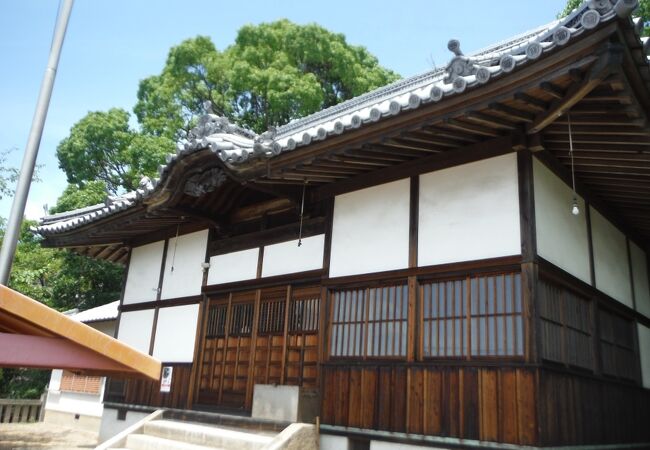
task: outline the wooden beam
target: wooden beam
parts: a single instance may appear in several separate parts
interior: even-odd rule
[[[539,112],[543,112],[547,110],[550,105],[545,101],[527,94],[523,92],[517,92],[514,94],[514,98],[519,101],[525,103],[529,107],[538,111]]]
[[[276,199],[258,203],[240,208],[234,211],[230,217],[230,223],[236,223],[258,219],[268,214],[275,214],[292,210],[296,207],[295,203],[288,199]]]
[[[540,88],[545,92],[556,99],[562,99],[565,95],[564,91],[559,87],[551,82],[545,81],[540,84]]]
[[[530,123],[535,119],[535,114],[531,113],[514,108],[500,103],[493,102],[489,104],[490,109],[507,117],[513,119]]]
[[[606,51],[594,64],[581,83],[576,83],[570,86],[567,92],[553,101],[546,112],[539,115],[534,122],[526,127],[526,132],[529,134],[538,133],[569,110],[604,80],[608,76],[615,71],[620,63],[622,55],[620,48],[612,45],[607,47]]]
[[[407,162],[394,166],[361,175],[355,178],[341,181],[335,184],[319,187],[314,192],[312,200],[314,201],[375,185],[405,178],[415,175],[454,166],[472,161],[512,152],[516,139],[514,134],[502,137],[458,149]]]
[[[466,114],[466,116],[468,119],[484,124],[498,128],[505,129],[510,131],[514,131],[518,129],[518,125],[512,122],[480,112],[471,111]]]
[[[462,121],[455,119],[450,119],[444,120],[444,124],[449,127],[474,134],[490,137],[497,137],[502,134],[498,131],[493,129]]]

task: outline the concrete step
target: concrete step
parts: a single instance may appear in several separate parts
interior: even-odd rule
[[[266,433],[257,433],[235,430],[228,428],[191,423],[166,420],[155,420],[145,424],[143,432],[147,435],[168,439],[185,442],[197,445],[221,448],[228,450],[257,450],[262,448],[274,438]]]
[[[127,437],[126,446],[128,450],[224,450],[214,447],[202,446],[184,442],[143,434],[132,434]]]

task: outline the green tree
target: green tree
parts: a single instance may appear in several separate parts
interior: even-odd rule
[[[165,66],[161,74],[147,78],[140,83],[137,103],[134,110],[145,132],[160,136],[181,138],[191,129],[197,117],[205,113],[205,103],[209,103],[214,112],[259,132],[328,107],[398,79],[398,75],[379,66],[377,59],[362,47],[349,45],[342,34],[332,33],[315,24],[300,26],[285,19],[271,23],[244,26],[239,31],[234,44],[219,53],[209,37],[201,36],[184,41],[170,50]]]
[[[635,16],[640,16],[644,24],[643,36],[650,36],[650,0],[639,0],[639,7],[634,13]],[[568,0],[565,7],[562,12],[558,13],[558,18],[564,17],[571,13],[575,9],[583,3],[583,0]]]
[[[377,59],[362,47],[349,45],[343,35],[333,33],[315,24],[300,26],[285,19],[271,23],[244,26],[239,31],[234,45],[224,51],[231,67],[229,97],[237,120],[258,132],[290,121],[336,104],[399,79],[396,74],[379,66]]]
[[[174,150],[174,142],[164,136],[145,135],[133,130],[129,125],[130,114],[122,109],[114,108],[106,112],[90,112],[72,127],[70,135],[57,146],[57,156],[60,168],[65,172],[69,183],[75,184],[81,188],[85,183],[93,181],[102,181],[110,193],[117,194],[121,189],[132,190],[137,188],[139,180],[144,176],[156,175],[158,166],[164,159],[165,155]]]
[[[144,132],[155,136],[164,136],[174,140],[182,139],[192,127],[197,116],[206,113],[205,102],[209,100],[215,112],[221,115],[227,115],[225,94],[227,87],[225,76],[227,72],[223,56],[216,48],[209,37],[200,36],[185,41],[170,49],[164,69],[160,75],[148,77],[140,82],[137,96],[139,100],[133,109]]]
[[[93,181],[89,181],[81,185],[73,184],[69,184],[58,199],[57,204],[49,209],[50,214],[60,213],[104,202],[107,196],[107,190],[106,183],[100,179]]]
[[[36,225],[35,221],[25,220],[22,224],[9,282],[9,287],[60,311],[76,308],[84,310],[119,299],[121,291],[122,278],[124,270],[122,266],[109,262],[97,260],[60,249],[45,248],[40,245],[41,238],[33,233],[30,228]]]

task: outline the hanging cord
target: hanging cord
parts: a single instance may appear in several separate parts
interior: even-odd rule
[[[577,199],[575,178],[574,155],[572,135],[572,129],[570,116],[570,112],[567,112],[567,116],[569,137],[569,142],[570,146],[569,150],[571,167],[573,198],[572,209],[571,211],[573,215],[579,215],[579,209]]]
[[[172,273],[174,270],[175,259],[178,241],[180,222],[177,226],[177,230],[175,239],[173,252],[172,256],[171,271]]]
[[[307,181],[306,179],[303,186],[302,194],[301,209],[300,214],[299,229],[299,233],[298,246],[299,248],[302,244],[302,233],[303,225],[304,211],[305,197],[306,191]]]

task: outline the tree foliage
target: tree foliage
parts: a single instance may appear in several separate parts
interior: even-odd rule
[[[330,106],[396,80],[396,74],[379,66],[377,59],[362,47],[349,45],[342,34],[334,34],[315,24],[300,26],[285,19],[271,23],[244,26],[239,31],[234,44],[220,53],[208,37],[202,36],[187,40],[171,49],[162,73],[143,80],[140,84],[135,112],[145,131],[154,135],[181,138],[190,130],[196,117],[204,113],[206,101],[217,114],[224,115],[258,133]]]
[[[123,267],[109,262],[96,260],[64,250],[45,248],[41,246],[39,237],[31,232],[30,228],[37,224],[33,221],[25,220],[22,224],[9,282],[9,287],[60,311],[76,308],[83,310],[104,304],[120,298]]]
[[[639,16],[644,23],[643,36],[650,36],[650,0],[639,0],[639,7],[634,13],[635,16]],[[558,18],[564,17],[568,15],[575,9],[582,4],[584,0],[568,0],[566,4],[564,9],[558,14]]]
[[[107,196],[107,189],[106,184],[103,180],[87,181],[81,185],[75,184],[69,184],[58,199],[57,204],[49,209],[49,214],[54,214],[72,210],[104,202]]]
[[[139,180],[144,176],[153,176],[166,154],[173,150],[174,144],[170,139],[160,136],[146,135],[132,129],[129,124],[130,114],[122,109],[114,108],[106,112],[91,112],[73,126],[69,135],[57,146],[57,155],[60,167],[66,174],[69,183],[77,184],[80,189],[87,182],[102,181],[110,193],[118,193],[121,189],[132,190],[137,188]]]

